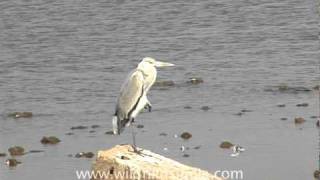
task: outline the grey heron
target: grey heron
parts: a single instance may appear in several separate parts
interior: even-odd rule
[[[119,135],[123,131],[125,127],[130,125],[135,119],[139,113],[141,111],[145,108],[148,108],[150,112],[152,106],[150,102],[147,97],[148,92],[156,80],[157,75],[157,71],[156,67],[174,66],[174,64],[158,61],[150,57],[146,57],[138,64],[137,68],[130,72],[127,78],[124,82],[121,88],[120,93],[118,97],[117,102],[115,113],[112,120],[113,128],[113,133]],[[133,147],[136,152],[135,145],[135,138],[134,133],[132,128],[133,142]]]

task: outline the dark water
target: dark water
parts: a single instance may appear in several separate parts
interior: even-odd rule
[[[20,145],[29,150],[36,149],[45,150],[44,153],[28,154],[17,158],[24,162],[15,169],[10,169],[3,163],[7,158],[0,158],[0,180],[25,179],[76,179],[75,170],[89,169],[92,160],[71,158],[66,156],[84,151],[94,151],[111,147],[117,144],[131,142],[130,130],[118,137],[103,134],[111,129],[111,118],[120,86],[126,75],[146,55],[177,64],[176,67],[159,70],[158,78],[172,80],[181,85],[190,77],[202,77],[206,83],[196,86],[178,86],[162,90],[158,88],[151,90],[149,99],[153,105],[154,112],[139,114],[138,123],[144,124],[145,128],[137,130],[138,145],[181,162],[210,171],[243,169],[245,179],[278,180],[288,179],[293,180],[312,179],[313,171],[317,168],[318,134],[314,119],[308,117],[318,114],[317,95],[315,91],[307,93],[276,93],[264,91],[267,87],[285,83],[291,86],[302,86],[310,88],[319,82],[317,65],[319,60],[318,22],[317,3],[311,0],[232,0],[175,1],[83,0],[57,1],[53,0],[0,1],[0,112],[0,152],[4,152],[13,145]],[[225,139],[243,146],[248,150],[235,158],[230,157],[230,151],[220,150],[219,145]],[[36,115],[31,119],[13,119],[5,116],[12,111],[31,111]],[[43,146],[40,142],[41,136],[55,135],[63,141],[57,146]],[[76,130],[72,136],[65,135],[73,125],[89,125],[100,125],[93,134],[88,132],[92,129]],[[184,141],[173,136],[187,130],[193,134],[192,140]],[[293,117],[305,117],[307,122],[297,127],[293,122]],[[182,145],[189,147],[190,158],[182,157],[183,153],[178,149]],[[233,115],[243,109],[254,110],[241,116]],[[296,103],[309,102],[309,107],[296,107]],[[206,113],[200,109],[204,105],[212,107]],[[278,103],[286,104],[286,108],[277,108]],[[162,132],[168,133],[166,137],[158,135]],[[281,121],[280,117],[287,117],[288,121]],[[195,150],[191,148],[201,145],[201,149]],[[192,109],[184,109],[188,104]]]

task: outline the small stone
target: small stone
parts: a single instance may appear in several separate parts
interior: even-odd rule
[[[39,153],[44,152],[44,150],[30,150],[29,153]]]
[[[277,107],[285,107],[287,105],[283,104],[278,104]]]
[[[240,111],[243,113],[248,112],[252,112],[252,110],[244,109]]]
[[[9,166],[12,167],[18,166],[16,165],[21,164],[21,162],[15,159],[11,158],[12,159],[7,159],[5,163]]]
[[[238,112],[240,113],[236,113],[233,115],[241,116],[245,113],[242,112]]]
[[[8,154],[5,153],[0,153],[0,157],[4,157]]]
[[[154,84],[153,86],[160,87],[174,86],[175,85],[174,81],[170,80],[157,80]]]
[[[186,82],[188,83],[195,84],[199,84],[204,82],[202,78],[191,78]]]
[[[104,133],[108,135],[113,135],[114,134],[113,131],[108,131]]]
[[[158,135],[160,136],[167,136],[168,134],[163,132]]]
[[[33,114],[32,112],[15,112],[8,114],[8,117],[21,118],[30,118],[34,115]]]
[[[185,106],[184,109],[192,109],[192,107],[190,106]]]
[[[89,127],[85,126],[79,125],[81,126],[75,126],[70,128],[71,130],[82,129],[87,129]]]
[[[319,90],[320,89],[320,85],[317,85],[312,88],[315,90]]]
[[[41,140],[40,142],[43,144],[56,144],[60,142],[60,141],[57,137],[53,136],[46,137],[44,136]]]
[[[94,157],[94,153],[90,152],[79,152],[81,153],[77,153],[75,156],[76,158],[80,158],[85,157],[86,158],[90,158]]]
[[[183,157],[187,157],[186,158],[191,156],[188,154],[183,154]]]
[[[74,133],[70,132],[69,132],[64,135],[74,135]]]
[[[183,146],[181,146],[180,149],[180,151],[184,152],[185,151],[185,147]]]
[[[298,104],[295,106],[300,107],[307,107],[308,105],[308,103],[300,103],[302,104]]]
[[[89,133],[95,133],[97,131],[91,130],[90,129]]]
[[[282,121],[289,119],[284,117],[279,119],[282,120],[284,120]]]
[[[314,173],[314,178],[316,179],[320,179],[320,170],[315,170]]]
[[[318,127],[320,127],[320,120],[317,120],[316,125]]]
[[[317,119],[319,117],[317,116],[310,116],[311,119]]]
[[[196,150],[201,148],[201,145],[197,146],[193,148],[196,149]]]
[[[166,147],[162,149],[165,151],[168,151],[168,148]]]
[[[23,147],[19,146],[15,146],[8,149],[8,150],[11,156],[13,156],[24,155],[24,151],[25,151]]]
[[[203,106],[202,105],[201,110],[206,111],[207,111],[211,108],[208,106]]]
[[[192,136],[192,134],[188,132],[184,132],[179,136],[183,139],[186,140],[191,138]]]
[[[289,89],[288,85],[286,84],[281,84],[278,86],[278,90],[281,91],[285,91]]]
[[[96,129],[94,128],[99,128],[101,126],[99,125],[92,125],[91,128]]]
[[[295,124],[301,124],[305,122],[306,120],[304,118],[300,117],[294,119]]]
[[[140,124],[139,124],[135,127],[140,128],[144,128],[144,125]]]
[[[229,149],[234,146],[231,142],[227,141],[224,141],[220,144],[220,148],[227,149]]]

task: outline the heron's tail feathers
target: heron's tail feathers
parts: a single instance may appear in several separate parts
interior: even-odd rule
[[[124,129],[126,127],[130,126],[131,122],[129,119],[120,120],[118,116],[116,115],[114,115],[112,120],[113,128],[113,133],[116,135],[120,135],[120,134]]]
[[[116,115],[112,117],[114,118],[112,120],[113,128],[113,132],[115,135],[119,135],[120,134],[121,124],[119,119]]]

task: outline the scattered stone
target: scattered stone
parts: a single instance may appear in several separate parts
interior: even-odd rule
[[[168,151],[168,148],[166,147],[162,149],[165,151]]]
[[[4,157],[8,154],[5,153],[0,153],[0,157]]]
[[[73,157],[73,155],[72,154],[68,154],[67,157]]]
[[[318,127],[320,127],[320,120],[317,120],[316,125]]]
[[[8,149],[8,150],[11,156],[15,156],[24,155],[25,154],[24,151],[25,151],[23,147],[19,146],[15,146]]]
[[[40,142],[43,144],[56,144],[60,142],[60,141],[57,137],[53,136],[49,136],[49,137],[44,136],[41,140]]]
[[[104,133],[108,135],[113,135],[114,134],[113,131],[108,131]]]
[[[240,113],[236,113],[233,115],[241,116],[245,113],[242,112],[238,112]]]
[[[160,136],[167,136],[168,134],[163,132],[158,135]]]
[[[30,150],[29,153],[39,153],[44,152],[44,150]]]
[[[163,87],[174,86],[175,85],[174,81],[170,80],[157,80],[154,84],[153,86],[158,87]]]
[[[207,111],[211,108],[208,106],[203,106],[202,105],[201,110],[206,111]]]
[[[97,131],[91,130],[90,129],[89,133],[95,133]]]
[[[184,152],[185,151],[185,147],[183,146],[181,146],[180,149],[180,151]]]
[[[174,138],[178,138],[178,135],[176,134],[174,134]]]
[[[300,117],[294,119],[295,124],[301,124],[305,122],[306,120],[304,118]]]
[[[188,132],[183,132],[180,136],[181,138],[186,140],[191,138],[192,136],[192,134]]]
[[[304,87],[299,86],[295,87],[292,87],[285,84],[281,84],[277,86],[272,86],[265,89],[265,91],[269,92],[273,92],[288,93],[295,93],[293,94],[304,92],[310,92],[311,90],[311,89]]]
[[[278,104],[277,107],[285,107],[287,105],[283,104]]]
[[[69,132],[64,135],[74,135],[74,133],[70,132]]]
[[[90,158],[94,157],[94,153],[90,152],[79,152],[81,153],[77,153],[75,156],[76,158],[80,158],[85,157],[86,158]]]
[[[8,117],[19,118],[30,118],[34,115],[33,114],[32,112],[15,112],[8,114]]]
[[[317,119],[319,117],[317,116],[310,116],[311,119]]]
[[[188,154],[183,154],[183,157],[187,157],[186,158],[191,156]]]
[[[140,128],[144,128],[144,125],[140,124],[139,124],[135,127]]]
[[[231,142],[227,141],[224,141],[220,144],[220,148],[227,149],[229,149],[234,146]]]
[[[92,125],[91,128],[96,129],[94,128],[99,128],[101,126],[99,125]]]
[[[184,109],[192,109],[192,107],[190,106],[185,106]]]
[[[245,151],[246,150],[242,147],[238,145],[234,145],[232,148],[233,153],[229,156],[234,157],[235,157],[239,155],[240,153]]]
[[[285,91],[289,89],[288,85],[286,84],[281,84],[278,86],[278,90],[281,91]]]
[[[87,129],[89,127],[85,126],[79,125],[81,126],[75,126],[70,128],[71,130],[82,129]]]
[[[282,121],[289,119],[284,117],[279,119],[282,120],[284,120]]]
[[[190,78],[187,82],[187,83],[194,84],[199,84],[204,82],[202,78]]]
[[[192,149],[196,149],[197,150],[201,148],[201,145],[195,147]]]
[[[320,170],[315,170],[314,173],[314,178],[316,179],[320,179]]]
[[[12,159],[7,159],[5,163],[9,166],[12,167],[18,166],[16,165],[21,164],[21,162],[15,159],[11,158]]]
[[[295,106],[300,107],[306,107],[310,104],[306,103],[300,103],[302,104],[298,104]]]
[[[320,89],[320,85],[317,85],[312,88],[315,90],[319,90]]]
[[[240,111],[243,113],[248,112],[252,112],[252,110],[244,109]]]

